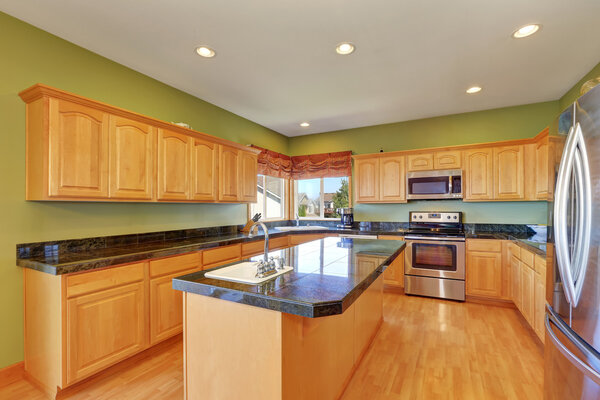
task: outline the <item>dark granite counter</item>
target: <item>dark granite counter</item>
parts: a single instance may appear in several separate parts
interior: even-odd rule
[[[17,245],[17,265],[56,275],[65,274],[169,256],[216,247],[264,239],[262,233],[251,238],[247,234],[239,233],[238,225],[137,234],[21,244]],[[512,240],[528,250],[541,255],[545,255],[545,232],[540,232],[538,226],[522,225],[466,224],[467,238],[482,238]],[[380,222],[356,222],[354,229],[340,229],[336,227],[337,221],[310,221],[311,225],[324,226],[320,229],[300,231],[279,231],[280,226],[289,226],[290,221],[279,221],[275,223],[268,223],[270,236],[273,238],[285,235],[302,235],[319,233],[373,235],[405,235],[408,223]],[[308,221],[302,221],[302,225],[306,225]]]
[[[208,278],[204,276],[207,271],[201,271],[173,279],[173,289],[196,294],[312,318],[341,314],[382,274],[385,269],[405,248],[405,242],[367,239],[355,239],[332,237],[313,241],[270,253],[284,257],[293,270],[289,272],[258,285],[252,285]],[[361,257],[373,257],[378,262],[360,263]],[[261,256],[257,256],[248,260],[258,260]],[[379,262],[385,257],[384,263]]]

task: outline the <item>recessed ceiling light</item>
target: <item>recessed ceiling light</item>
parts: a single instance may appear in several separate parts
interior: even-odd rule
[[[524,38],[534,34],[535,33],[541,28],[541,26],[537,24],[530,24],[522,27],[515,31],[512,36],[515,38]]]
[[[466,90],[466,93],[470,94],[474,94],[479,92],[483,89],[482,88],[478,86],[474,86],[469,88]]]
[[[354,45],[353,44],[348,42],[343,42],[345,43],[341,43],[336,47],[336,51],[338,54],[345,55],[351,54],[355,49]]]
[[[201,56],[207,58],[211,58],[215,56],[216,54],[214,50],[208,47],[204,46],[201,46],[196,48],[196,53]]]
[[[307,122],[304,122],[300,123],[300,126],[303,127],[309,127],[310,125],[311,124]]]

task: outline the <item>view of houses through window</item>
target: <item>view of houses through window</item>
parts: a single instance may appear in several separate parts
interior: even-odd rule
[[[294,185],[295,213],[299,218],[338,218],[337,208],[349,207],[349,196],[348,177],[337,177],[335,178],[324,178],[297,180]]]
[[[254,216],[257,212],[262,214],[262,219],[281,219],[285,218],[285,180],[282,178],[271,177],[271,176],[258,175],[257,182],[257,202],[250,205],[250,217]]]

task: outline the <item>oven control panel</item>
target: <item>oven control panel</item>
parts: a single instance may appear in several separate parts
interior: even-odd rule
[[[410,212],[409,214],[410,222],[443,223],[462,223],[462,212]]]

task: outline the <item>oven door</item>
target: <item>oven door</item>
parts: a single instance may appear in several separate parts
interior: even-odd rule
[[[456,279],[465,280],[465,241],[442,239],[407,239],[406,244],[405,274],[409,275]]]

